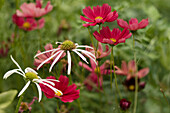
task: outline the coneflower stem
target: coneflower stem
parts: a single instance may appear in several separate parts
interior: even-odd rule
[[[112,56],[111,54],[113,66],[114,73],[115,83],[116,89],[120,98],[121,98],[121,96],[117,83],[117,79],[116,75],[115,70],[114,58],[113,49],[113,45],[112,48]],[[111,70],[111,72],[112,72],[112,71]]]
[[[24,93],[25,94],[24,92],[20,97],[16,108],[15,113],[18,113],[19,109],[19,108],[24,97]]]
[[[134,106],[133,113],[136,113],[137,104],[138,92],[138,76],[136,74],[135,79],[135,93],[134,102]],[[136,56],[135,45],[135,41],[134,32],[133,34],[133,45],[134,55],[134,59],[136,66],[136,70],[139,70],[137,69]],[[136,73],[137,73],[137,72],[136,71]]]
[[[160,88],[160,92],[161,91],[163,95],[165,100],[166,100],[166,101],[169,106],[169,103],[167,97],[166,97],[162,88]]]

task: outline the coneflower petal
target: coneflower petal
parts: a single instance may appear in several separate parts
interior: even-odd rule
[[[11,70],[5,73],[3,77],[3,79],[6,79],[14,73],[16,73],[23,76],[24,77],[26,76],[21,73],[17,71],[21,70],[19,69],[14,69],[12,70]]]
[[[25,70],[25,73],[30,72],[32,72],[36,74],[37,76],[38,74],[36,71],[29,67],[28,66]]]
[[[23,88],[18,95],[18,98],[22,93],[23,95],[23,92],[27,89],[31,82],[32,81],[28,81],[24,87]]]
[[[42,98],[42,92],[40,87],[38,83],[35,83],[38,89],[39,94],[39,98],[38,101],[40,102]]]
[[[89,64],[84,56],[80,53],[74,49],[75,50],[71,50],[74,51],[78,56],[79,54],[80,58],[88,64]]]
[[[68,56],[68,75],[70,75],[71,71],[71,56],[69,51],[67,51],[67,56],[68,54],[67,58]]]
[[[40,53],[35,55],[34,58],[42,54],[50,52],[59,50],[61,48],[56,48],[58,49],[54,49],[46,51]]]

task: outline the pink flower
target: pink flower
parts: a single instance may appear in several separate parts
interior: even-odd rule
[[[111,51],[110,49],[109,51],[109,46],[107,45],[105,45],[105,49],[106,48],[104,52],[103,49],[103,48],[101,43],[99,42],[98,48],[96,56],[96,59],[100,59],[109,55]],[[94,54],[95,54],[95,51],[92,49],[86,48],[86,50]]]
[[[36,0],[36,4],[32,3],[28,3],[27,5],[27,3],[23,3],[20,7],[21,11],[19,10],[16,11],[17,16],[22,17],[29,17],[38,18],[46,14],[52,10],[53,8],[53,7],[50,3],[50,1],[48,1],[46,7],[44,8],[42,8],[42,0]]]
[[[132,31],[136,31],[136,30],[144,28],[149,24],[148,19],[144,19],[140,22],[138,24],[138,20],[135,18],[131,18],[129,21],[129,26],[127,22],[122,19],[117,19],[117,23],[120,27],[128,29]]]
[[[126,100],[126,98],[125,100],[124,98],[120,100],[120,106],[122,110],[126,110],[130,108],[131,102]]]
[[[25,111],[29,111],[29,113],[31,113],[31,109],[32,109],[31,105],[33,104],[35,100],[39,100],[38,99],[37,97],[34,97],[32,101],[29,103],[25,102],[21,102],[20,109],[19,107],[19,112],[17,113],[23,113]]]
[[[84,9],[83,10],[83,14],[88,18],[86,18],[82,16],[80,16],[80,19],[87,22],[88,23],[82,25],[85,27],[92,26],[95,26],[97,24],[101,24],[101,23],[103,24],[105,22],[112,22],[118,18],[118,13],[116,11],[112,12],[111,11],[111,6],[110,6],[107,4],[103,4],[103,6],[98,6],[98,5],[95,7],[93,7],[93,11],[90,6],[89,6]]]
[[[129,62],[128,65],[127,65],[125,61],[122,61],[121,69],[116,66],[115,65],[115,69],[118,69],[114,72],[117,72],[115,73],[119,75],[123,75],[127,76],[127,80],[128,80],[135,77],[137,75],[139,79],[145,77],[149,72],[149,68],[144,68],[140,70],[137,72],[136,68],[137,70],[136,66],[135,61],[134,62],[133,60]]]
[[[69,81],[69,79],[65,76],[62,75],[59,77],[59,81],[61,82],[50,81],[56,84],[55,85],[54,88],[56,88],[61,92],[56,93],[48,87],[42,84],[40,84],[40,86],[42,90],[47,98],[51,98],[55,97],[61,99],[61,101],[66,102],[71,102],[76,99],[79,98],[80,90],[76,90],[77,86],[74,84],[73,84],[69,86],[68,87]],[[48,81],[48,79],[52,80],[56,80],[54,76],[51,76],[46,78]]]
[[[117,28],[115,28],[111,31],[107,25],[106,27],[102,27],[102,31],[101,29],[99,34],[96,30],[93,34],[94,36],[99,42],[104,43],[106,43],[112,45],[116,45],[120,43],[125,43],[125,40],[131,37],[131,35],[133,34],[129,33],[128,29],[125,29],[121,32],[122,31]]]
[[[44,25],[44,18],[41,18],[41,19],[37,21],[33,18],[26,18],[20,17],[15,14],[12,16],[12,18],[14,23],[21,29],[26,30],[24,31],[29,31],[37,29],[41,29]]]
[[[93,73],[91,73],[86,79],[84,82],[84,84],[90,92],[94,87],[98,88],[99,86],[99,84],[97,83],[100,83],[100,88],[102,91],[103,78],[101,75],[99,78],[99,82],[98,82],[98,78],[97,74]]]
[[[86,84],[87,89],[91,91],[93,88],[95,84],[96,86],[97,88],[98,86],[98,75],[99,77],[100,87],[102,90],[103,76],[104,75],[106,75],[110,73],[110,69],[108,69],[108,62],[109,62],[108,60],[101,65],[100,67],[96,67],[96,65],[93,60],[90,60],[91,66],[90,68],[88,65],[87,65],[81,62],[79,62],[79,66],[83,67],[87,70],[91,72],[91,73],[84,82],[85,86]]]

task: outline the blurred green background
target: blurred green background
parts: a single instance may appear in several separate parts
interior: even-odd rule
[[[35,0],[0,0],[0,42],[4,41],[8,42],[15,30],[18,34],[14,42],[10,45],[8,55],[5,57],[0,57],[0,93],[12,89],[21,90],[25,83],[21,76],[15,74],[6,80],[2,79],[4,73],[11,69],[17,68],[8,56],[12,54],[23,70],[27,67],[35,67],[33,64],[33,57],[40,48],[42,52],[44,51],[43,47],[48,43],[55,44],[56,41],[63,41],[67,39],[71,40],[80,44],[90,45],[90,39],[87,29],[82,27],[83,21],[79,19],[81,14],[83,16],[82,9],[88,6],[102,5],[104,3],[108,3],[112,8],[112,10],[117,10],[120,18],[128,21],[131,18],[136,18],[140,21],[143,19],[149,18],[149,25],[144,29],[138,30],[138,34],[136,37],[136,46],[138,66],[139,69],[146,67],[150,68],[149,74],[142,80],[147,82],[145,89],[143,91],[139,92],[138,101],[137,113],[169,113],[170,111],[169,107],[160,89],[161,88],[166,96],[170,104],[170,4],[170,0],[151,0],[153,1],[145,0],[51,0],[51,4],[53,5],[53,9],[51,12],[44,16],[45,20],[45,24],[44,28],[40,30],[40,36],[37,30],[25,33],[25,32],[16,28],[12,21],[12,16],[16,10],[16,6],[20,6],[23,2],[32,2]],[[97,92],[89,92],[82,85],[81,88],[80,101],[83,112],[90,113],[116,113],[114,97],[113,93],[111,93],[109,85],[109,76],[104,77],[104,82],[103,84],[106,95],[100,94]],[[124,60],[128,62],[133,59],[132,38],[129,38],[125,44],[121,44],[115,47],[115,57],[116,65],[121,66],[121,61]],[[42,107],[43,105],[47,113],[56,113],[56,99],[47,99],[44,95],[42,103],[35,102],[32,107],[32,113],[44,113]],[[124,90],[119,80],[119,87],[123,96],[130,99],[132,103],[129,113],[133,108],[133,94]],[[28,87],[24,101],[30,102],[34,96],[37,96],[37,92],[32,93],[32,87]],[[75,100],[72,104],[67,103],[65,108],[70,108],[69,112],[76,113],[79,111],[78,105]],[[7,113],[13,113],[19,98],[16,97],[11,105],[3,110]],[[103,24],[104,27],[108,25],[112,29],[119,26],[115,22]],[[81,81],[76,76],[72,75],[74,82],[78,84]],[[83,68],[74,66],[73,69],[76,72],[81,72]],[[41,35],[42,44],[41,48],[38,40]],[[97,30],[97,27],[91,27],[92,31]],[[48,70],[44,70],[48,73],[44,77],[49,75]],[[48,1],[44,0],[44,7],[47,2]],[[89,72],[85,72],[85,75],[88,76]],[[21,48],[25,51],[21,54]],[[102,60],[103,63],[108,57]],[[41,76],[41,69],[38,74]],[[120,77],[118,79],[124,79],[126,78]],[[62,101],[59,105],[63,105]]]

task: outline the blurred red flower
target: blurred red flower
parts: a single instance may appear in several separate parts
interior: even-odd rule
[[[103,4],[103,6],[98,6],[98,5],[95,7],[93,7],[93,11],[90,6],[89,6],[84,9],[83,10],[83,14],[88,18],[86,18],[82,16],[80,16],[80,19],[87,22],[88,23],[82,25],[85,27],[92,26],[95,26],[97,24],[101,24],[101,23],[103,24],[105,22],[112,22],[118,18],[118,13],[116,11],[112,12],[111,11],[111,6],[110,6],[107,4]]]
[[[116,45],[120,43],[125,43],[125,40],[131,37],[132,34],[130,33],[128,29],[125,29],[121,32],[122,31],[117,28],[115,28],[111,31],[107,25],[106,27],[102,27],[102,31],[101,29],[99,34],[96,30],[93,34],[94,36],[99,42],[104,43],[106,43],[112,45]]]
[[[126,110],[130,107],[131,103],[132,102],[125,100],[127,99],[121,99],[120,102],[120,106],[122,110]]]
[[[8,43],[5,42],[5,41],[1,41],[3,42],[0,42],[1,46],[0,44],[0,57],[6,57],[8,53],[9,49],[9,47]]]
[[[140,22],[138,24],[138,20],[135,18],[131,18],[129,21],[129,26],[127,22],[122,19],[117,19],[117,23],[120,27],[125,28],[126,28],[132,31],[136,31],[136,30],[144,28],[149,24],[148,19],[144,19]]]
[[[29,17],[38,18],[46,14],[52,10],[53,8],[53,7],[50,3],[50,1],[48,1],[46,7],[44,8],[42,8],[42,0],[36,0],[36,4],[34,3],[30,3],[26,4],[28,3],[23,3],[20,7],[21,11],[19,10],[16,11],[16,15],[20,17]]]
[[[14,23],[21,29],[26,30],[24,31],[29,31],[37,29],[41,29],[44,25],[44,21],[45,23],[44,18],[42,18],[37,21],[33,18],[28,18],[20,17],[15,14],[12,16],[12,18]]]
[[[61,75],[58,80],[60,81],[58,82],[52,80],[54,80],[56,80],[54,76],[47,77],[46,79],[47,79],[51,80],[51,82],[55,83],[55,86],[54,87],[62,92],[62,95],[60,92],[56,93],[48,87],[42,84],[40,84],[41,89],[44,93],[47,98],[51,98],[55,97],[61,99],[61,101],[66,102],[71,102],[78,98],[79,98],[80,90],[78,90],[80,89],[76,90],[77,86],[74,84],[73,84],[69,86],[68,87],[69,81],[69,79],[65,76]]]

